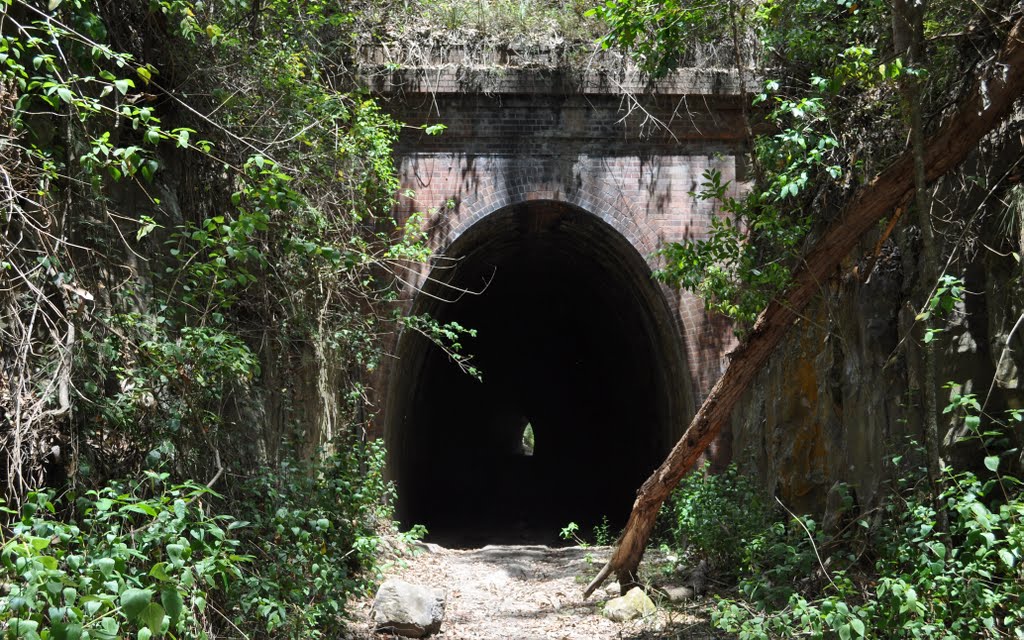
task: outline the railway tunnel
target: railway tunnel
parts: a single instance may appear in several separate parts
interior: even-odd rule
[[[416,332],[405,330],[399,341],[397,370],[390,382],[385,429],[390,455],[389,465],[399,490],[398,515],[402,523],[426,525],[429,539],[450,546],[479,546],[491,543],[553,543],[560,528],[573,520],[586,532],[605,517],[615,529],[625,522],[639,485],[662,460],[693,412],[689,376],[670,303],[643,257],[624,236],[596,216],[566,203],[532,200],[496,211],[463,232],[434,264],[428,282],[416,297],[412,311],[476,330],[476,336],[461,341],[483,379],[468,376],[441,349]],[[522,445],[527,424],[535,434],[532,452]]]

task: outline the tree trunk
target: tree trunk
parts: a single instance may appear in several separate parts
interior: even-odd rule
[[[839,219],[814,247],[794,274],[792,285],[781,299],[774,300],[759,316],[747,340],[732,352],[730,364],[694,417],[686,431],[662,464],[641,486],[628,521],[611,558],[583,593],[586,598],[614,572],[624,590],[636,581],[636,572],[661,505],[685,473],[689,471],[729,418],[734,407],[804,307],[845,256],[853,250],[861,236],[890,211],[907,203],[914,189],[914,153],[907,153],[854,193]],[[1024,20],[1017,20],[992,67],[1001,71],[986,79],[987,89],[983,88],[980,78],[954,115],[926,144],[926,180],[933,181],[963,161],[981,139],[1011,112],[1014,102],[1024,91]]]
[[[931,217],[931,200],[927,192],[921,90],[922,81],[915,75],[905,75],[901,81],[905,104],[910,119],[910,133],[914,163],[914,202],[921,234],[921,264],[917,287],[926,297],[939,275],[938,252]],[[947,530],[946,512],[940,508],[941,474],[941,458],[939,442],[938,418],[936,345],[932,339],[923,343],[922,382],[923,437],[930,490],[930,498],[936,510],[936,527],[941,533]],[[895,53],[907,59],[907,68],[922,70],[924,62],[922,55],[924,0],[893,0],[893,36]],[[922,322],[925,335],[935,326],[936,319],[928,313]],[[920,308],[927,308],[927,300],[920,300]]]

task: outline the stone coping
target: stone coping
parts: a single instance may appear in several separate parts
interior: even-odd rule
[[[736,69],[715,67],[692,67],[682,68],[655,82],[637,70],[635,65],[620,54],[601,50],[575,52],[576,57],[569,61],[571,52],[563,48],[504,49],[460,47],[430,49],[418,56],[404,51],[400,55],[383,45],[361,48],[358,56],[357,75],[370,91],[385,95],[418,94],[465,94],[598,95],[647,94],[673,96],[709,96],[736,97],[740,95],[740,79]],[[755,84],[748,75],[748,88]]]

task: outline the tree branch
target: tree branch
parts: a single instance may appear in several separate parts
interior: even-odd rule
[[[588,596],[614,571],[624,590],[633,583],[659,508],[685,473],[690,470],[730,417],[733,409],[817,289],[816,283],[826,278],[854,248],[863,234],[885,215],[908,201],[914,189],[913,153],[906,153],[854,194],[838,219],[809,253],[801,267],[794,273],[793,282],[783,298],[773,301],[759,316],[747,340],[732,353],[730,363],[665,461],[641,486],[631,514],[611,559],[585,590],[584,597]],[[953,116],[925,144],[926,178],[930,183],[960,164],[983,138],[1011,113],[1014,103],[1024,92],[1024,19],[1017,19],[995,61],[992,77],[976,79],[972,91]]]

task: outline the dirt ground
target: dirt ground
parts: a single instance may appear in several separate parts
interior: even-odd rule
[[[699,599],[683,604],[672,604],[652,591],[659,612],[645,619],[621,623],[612,622],[600,614],[604,602],[618,594],[603,588],[586,600],[581,597],[586,581],[595,574],[612,552],[610,547],[575,547],[557,548],[535,545],[494,545],[472,550],[447,549],[433,545],[421,545],[420,552],[395,559],[384,575],[413,583],[443,589],[446,594],[446,610],[441,632],[431,637],[443,640],[581,640],[608,639],[635,640],[673,639],[682,640],[728,640],[729,636],[713,630],[709,625],[706,600]],[[374,633],[370,622],[371,598],[352,603],[350,609],[356,618],[347,640],[383,640],[394,637],[386,633]],[[648,558],[645,562],[649,567],[657,562],[657,558]]]

